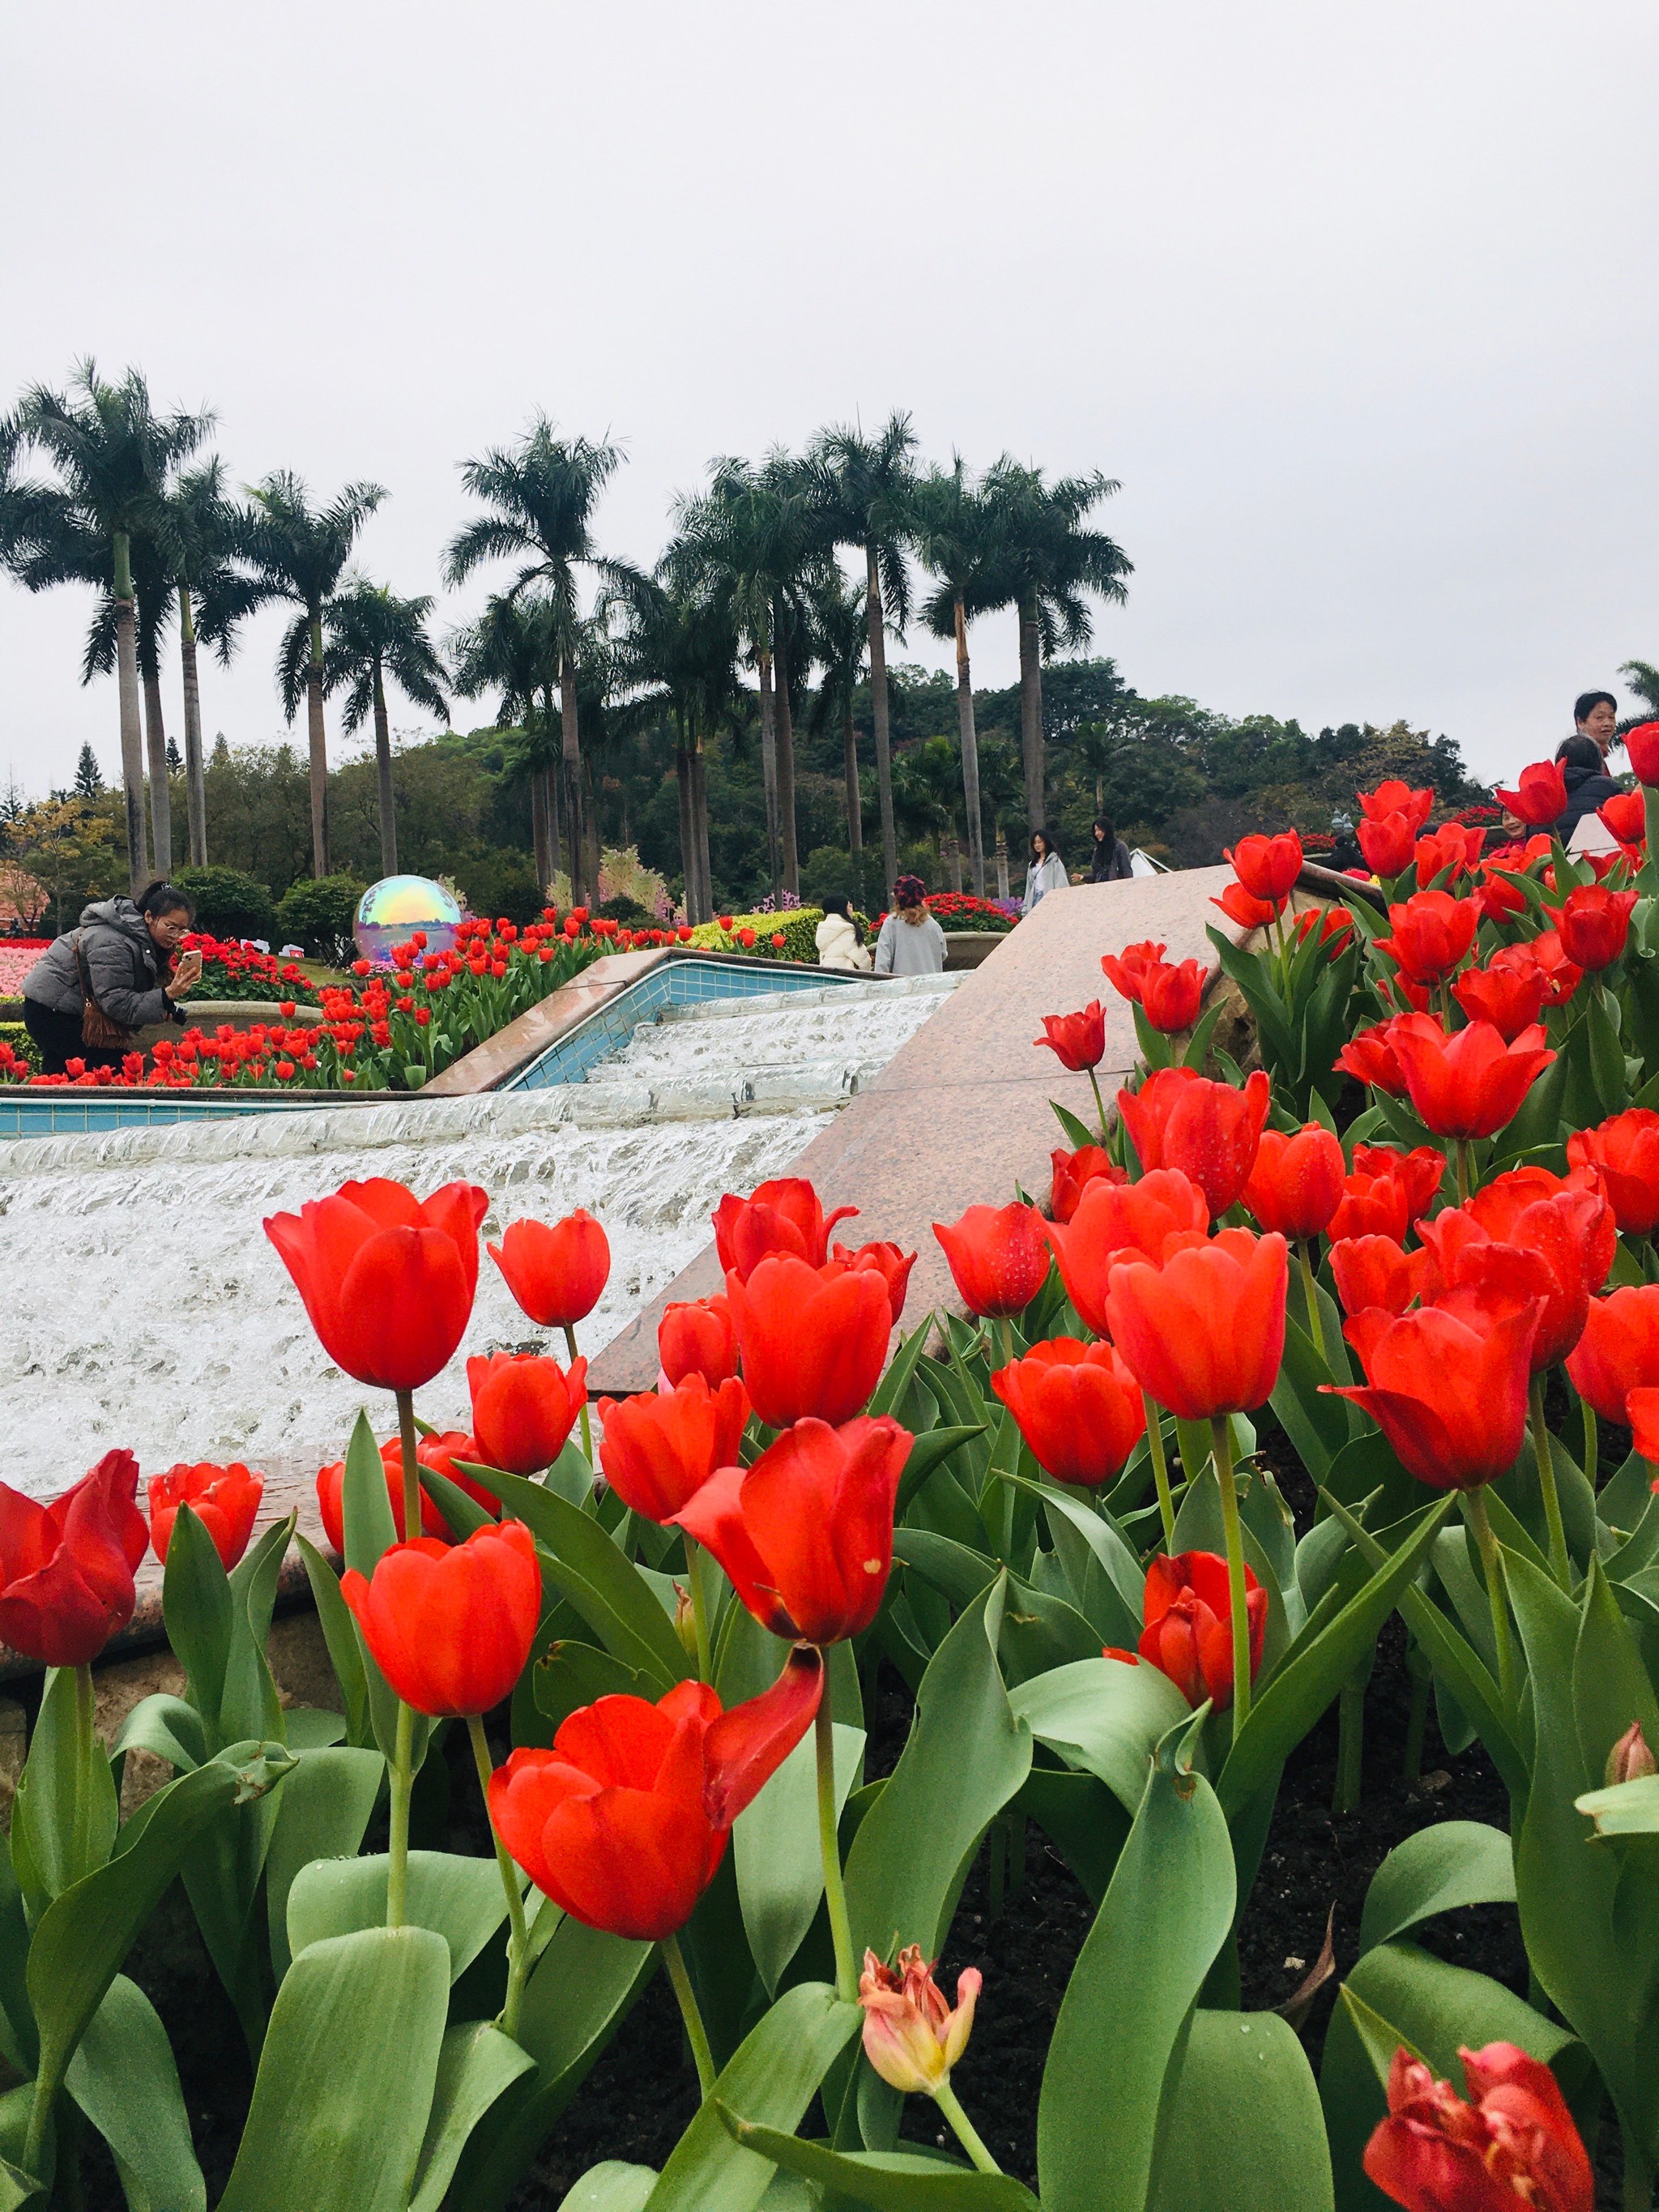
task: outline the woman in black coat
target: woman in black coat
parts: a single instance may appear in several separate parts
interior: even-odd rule
[[[1089,881],[1094,883],[1127,878],[1133,874],[1131,854],[1126,843],[1117,836],[1113,821],[1107,817],[1097,817],[1093,825]]]
[[[1553,832],[1565,847],[1569,842],[1583,817],[1595,813],[1607,799],[1619,793],[1622,787],[1607,772],[1601,750],[1592,737],[1577,733],[1561,744],[1555,757],[1561,767],[1568,799],[1567,808],[1553,826]]]
[[[80,1058],[88,1068],[119,1066],[128,1046],[101,1049],[87,1045],[82,1034],[87,985],[99,1011],[125,1030],[134,1031],[151,1024],[185,1019],[179,1003],[201,978],[200,952],[178,952],[193,921],[194,908],[186,895],[172,884],[152,884],[137,902],[124,896],[93,902],[82,910],[77,929],[59,936],[29,972],[23,984],[23,1021],[41,1056],[44,1073],[64,1073],[69,1059]]]

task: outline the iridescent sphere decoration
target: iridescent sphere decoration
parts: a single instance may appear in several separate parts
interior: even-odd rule
[[[445,952],[453,946],[463,915],[457,900],[441,884],[411,873],[385,878],[369,887],[357,905],[353,935],[360,956],[379,965],[389,965],[394,947],[406,944],[416,932],[424,932],[427,952]]]

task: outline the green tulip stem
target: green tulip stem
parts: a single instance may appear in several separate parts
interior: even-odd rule
[[[1094,1068],[1091,1067],[1087,1072],[1095,1098],[1099,1119],[1103,1145],[1106,1141],[1108,1135],[1107,1112]]]
[[[411,1391],[399,1389],[396,1393],[404,1484],[403,1541],[416,1541],[422,1534],[421,1486],[419,1479],[418,1442]]]
[[[838,1996],[845,2002],[857,2002],[858,1978],[839,1852],[836,1799],[833,1719],[827,1677],[815,1720],[815,1742],[818,1820],[826,1904],[833,1941]]]
[[[1535,1458],[1548,1532],[1550,1564],[1553,1574],[1563,1590],[1571,1595],[1571,1567],[1568,1552],[1548,1430],[1546,1425],[1541,1375],[1534,1374],[1529,1383],[1529,1410]]]
[[[1518,1692],[1504,1583],[1498,1543],[1486,1510],[1483,1489],[1478,1487],[1461,1493],[1464,1513],[1480,1553],[1486,1582],[1499,1673],[1499,1686],[1507,1711],[1515,1712]]]
[[[1000,2174],[1001,2171],[973,2125],[951,2087],[948,2076],[932,2093],[937,2106],[957,2136],[976,2170],[984,2174]]]
[[[1586,1479],[1593,1491],[1596,1485],[1599,1455],[1599,1428],[1595,1410],[1588,1399],[1581,1400],[1583,1443],[1583,1468]]]
[[[493,1766],[481,1715],[469,1715],[467,1723],[477,1775],[507,1908],[510,1932],[507,1990],[500,2023],[504,2033],[516,2039],[520,2003],[529,1961],[529,1937],[518,1873],[496,1831],[489,1809],[489,1788]]]
[[[412,1765],[414,1714],[411,1707],[401,1700],[398,1705],[394,1756],[390,1780],[390,1824],[386,1926],[395,1929],[404,1924],[406,1915],[410,1809],[413,1781]]]
[[[1456,1139],[1455,1164],[1459,1204],[1466,1204],[1472,1194],[1474,1186],[1472,1146],[1468,1138],[1460,1137]]]
[[[1012,1320],[1006,1316],[998,1317],[997,1332],[1002,1366],[1006,1367],[1013,1364],[1016,1357],[1013,1345]]]
[[[1236,1743],[1249,1716],[1250,1697],[1249,1637],[1242,1532],[1232,1458],[1230,1424],[1226,1416],[1213,1416],[1211,1422],[1213,1453],[1221,1499],[1228,1572],[1233,1664],[1233,1740]]]
[[[591,1468],[595,1466],[592,1435],[588,1406],[585,1395],[580,1418],[584,1451]],[[574,1324],[566,1323],[563,1328],[569,1361],[574,1364],[578,1356],[577,1341]]]
[[[702,2099],[706,2102],[716,2084],[716,2070],[702,2018],[677,1936],[672,1934],[664,1939],[661,1947],[665,1965],[681,2010],[698,2075]]]
[[[687,1577],[692,1609],[699,1679],[705,1683],[712,1685],[714,1679],[711,1643],[703,1584],[698,1571],[698,1547],[694,1539],[686,1534],[684,1538],[687,1570]]]
[[[1622,2199],[1625,2212],[1650,2212],[1654,2202],[1655,2167],[1636,2137],[1633,2128],[1623,2130],[1624,2166]]]
[[[1322,1363],[1328,1364],[1322,1322],[1318,1303],[1316,1283],[1307,1244],[1299,1241],[1296,1246],[1298,1265],[1304,1294],[1310,1339]]]
[[[1147,1439],[1152,1465],[1163,1529],[1165,1554],[1173,1556],[1175,1548],[1175,1515],[1161,1426],[1161,1410],[1149,1393],[1143,1391]]]

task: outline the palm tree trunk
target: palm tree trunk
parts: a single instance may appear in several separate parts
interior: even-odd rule
[[[675,764],[678,817],[678,830],[684,884],[684,903],[687,922],[695,924],[699,918],[696,882],[695,843],[691,797],[690,758],[683,729],[676,734]]]
[[[581,765],[574,664],[567,653],[561,661],[562,769],[565,820],[570,855],[571,904],[573,908],[587,904]]]
[[[323,684],[323,643],[320,607],[310,615],[311,656],[307,675],[310,798],[314,878],[322,878],[330,872],[326,812],[327,769]]]
[[[1044,753],[1042,706],[1041,653],[1036,593],[1030,591],[1022,595],[1019,605],[1019,661],[1022,749],[1029,830],[1043,826],[1045,799]]]
[[[389,721],[380,668],[377,663],[373,671],[373,699],[378,778],[378,800],[381,871],[384,878],[398,873],[397,842]]]
[[[143,681],[146,743],[148,757],[153,854],[156,877],[165,879],[170,873],[172,859],[169,775],[159,671],[151,668],[143,672]]]
[[[763,649],[759,655],[759,694],[763,783],[765,797],[769,866],[773,897],[775,902],[781,889],[776,727],[773,661],[769,650]]]
[[[697,872],[699,904],[703,921],[712,920],[714,912],[707,798],[706,756],[701,736],[695,742],[691,756],[691,794],[694,848]]]
[[[866,606],[869,642],[870,674],[876,754],[884,886],[890,890],[896,873],[896,842],[892,792],[888,693],[884,650],[884,617],[876,548],[866,547]]]
[[[529,775],[529,793],[531,805],[533,860],[538,887],[544,890],[551,876],[548,849],[546,794],[543,769],[539,764],[532,764]]]
[[[863,878],[861,799],[857,751],[857,734],[849,693],[844,696],[842,705],[842,725],[844,769],[849,852],[854,881],[854,902],[861,906],[863,899]]]
[[[1010,892],[1008,859],[1006,838],[1002,827],[999,823],[995,836],[995,862],[997,883],[997,897],[1004,902],[1009,899]]]
[[[946,839],[946,852],[952,890],[959,895],[963,889],[963,877],[961,839],[953,830]]]
[[[562,867],[562,843],[560,808],[559,781],[551,762],[544,759],[537,772],[542,785],[548,844],[548,871],[542,885],[544,895],[550,896],[550,887]],[[546,731],[550,733],[554,723],[555,701],[550,685],[543,690]]]
[[[603,896],[600,873],[602,860],[602,781],[595,779],[591,756],[585,756],[582,763],[586,809],[586,872],[594,902],[598,903]]]
[[[202,868],[207,865],[204,779],[196,639],[191,595],[189,587],[181,582],[179,590],[184,713],[187,824],[191,866]]]
[[[120,735],[130,887],[136,898],[149,879],[143,804],[143,756],[137,647],[137,615],[130,564],[130,542],[125,532],[113,537],[113,567]]]
[[[970,875],[974,896],[984,899],[986,879],[975,714],[972,693],[964,601],[959,593],[954,601],[954,617],[960,743]]]
[[[775,660],[778,800],[781,834],[782,883],[784,890],[798,898],[800,890],[797,836],[792,710],[790,702],[787,648],[780,636]]]

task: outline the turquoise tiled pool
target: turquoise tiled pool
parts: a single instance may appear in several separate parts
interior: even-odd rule
[[[15,1091],[0,1089],[0,1140],[152,1127],[267,1112],[306,1111],[316,1107],[355,1103],[336,1092],[315,1092],[283,1097],[229,1091],[199,1094],[111,1091],[76,1092]]]
[[[726,960],[704,954],[664,960],[501,1085],[502,1091],[536,1089],[582,1081],[592,1065],[628,1045],[636,1028],[667,1007],[697,1005],[711,1001],[867,981],[864,975],[811,968],[794,968],[738,958]]]

